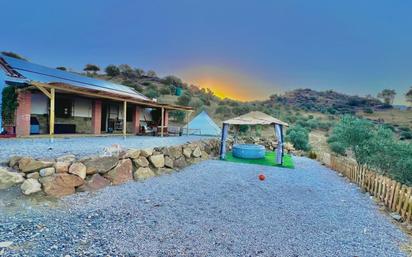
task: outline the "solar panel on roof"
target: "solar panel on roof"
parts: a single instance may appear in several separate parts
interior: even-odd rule
[[[111,93],[121,94],[144,100],[150,100],[150,99],[131,88],[126,86],[84,76],[69,72],[43,66],[0,54],[0,57],[4,59],[13,69],[17,71],[27,79],[33,81],[45,83],[63,83],[72,85],[76,87],[104,91]]]

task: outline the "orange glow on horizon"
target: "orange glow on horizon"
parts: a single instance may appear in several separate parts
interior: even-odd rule
[[[183,78],[192,84],[204,89],[208,88],[213,91],[215,95],[221,98],[230,98],[235,100],[246,101],[267,99],[273,93],[279,92],[278,88],[255,78],[250,77],[241,72],[228,71],[227,69],[220,69],[216,67],[199,67],[181,72]]]

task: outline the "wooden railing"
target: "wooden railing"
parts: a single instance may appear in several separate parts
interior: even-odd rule
[[[317,155],[319,161],[330,168],[342,174],[352,182],[355,183],[364,190],[376,198],[385,205],[388,210],[392,212],[397,212],[405,222],[410,223],[412,222],[411,218],[412,212],[412,188],[402,184],[388,177],[382,175],[374,171],[358,165],[351,159],[342,157],[338,157],[328,153],[321,153]]]

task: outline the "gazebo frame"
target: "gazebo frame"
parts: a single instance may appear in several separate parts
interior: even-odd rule
[[[226,141],[228,136],[229,126],[232,125],[238,126],[243,125],[270,125],[274,126],[275,132],[276,138],[277,136],[278,144],[276,150],[276,164],[283,165],[284,145],[283,126],[289,126],[288,123],[282,121],[268,115],[264,113],[256,111],[253,111],[248,113],[232,119],[227,120],[223,122],[221,139],[220,148],[220,159],[224,160],[226,155]]]

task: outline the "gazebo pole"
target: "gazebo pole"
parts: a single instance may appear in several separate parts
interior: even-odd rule
[[[229,124],[225,123],[223,123],[221,139],[220,148],[220,158],[221,160],[225,159],[226,149],[226,144],[227,136],[228,132]]]
[[[275,124],[275,131],[278,142],[278,144],[276,150],[276,164],[282,165],[283,163],[283,126],[279,124]]]

